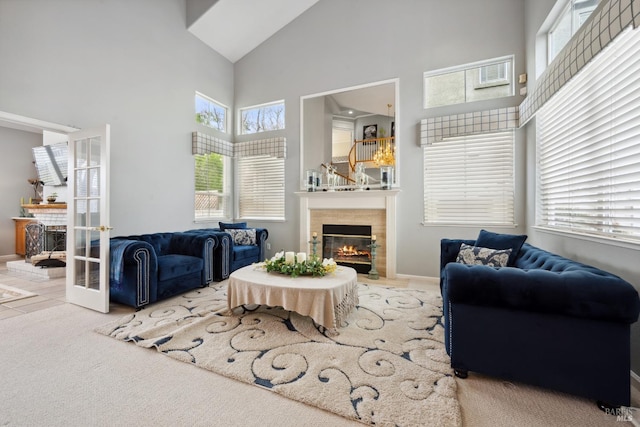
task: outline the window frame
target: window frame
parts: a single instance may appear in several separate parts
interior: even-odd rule
[[[202,93],[196,90],[194,99],[195,105],[196,123],[200,124],[208,128],[214,129],[221,132],[226,133],[229,128],[229,107]],[[209,124],[199,120],[198,117],[201,113],[198,109],[198,98],[201,98],[201,100],[207,102],[211,106],[216,107],[220,109],[224,112],[224,118],[222,121],[223,125],[223,129],[220,129],[220,127],[213,126]]]
[[[194,162],[194,222],[207,222],[213,220],[225,220],[232,218],[233,196],[233,176],[232,159],[228,156],[213,152],[206,154],[193,154]],[[198,184],[197,158],[213,154],[219,155],[222,159],[223,163],[223,170],[221,176],[223,181],[222,190],[218,198],[223,200],[223,208],[215,211],[214,215],[199,215],[197,199],[199,191],[212,191],[210,190],[197,190]]]
[[[455,66],[423,72],[423,94],[422,98],[423,104],[423,108],[426,109],[468,104],[473,102],[477,102],[510,97],[515,95],[515,54],[507,55]],[[493,97],[478,99],[468,99],[466,82],[467,74],[477,70],[478,76],[480,75],[480,69],[484,67],[501,63],[506,63],[507,70],[506,75],[507,78],[503,81],[484,83],[479,83],[479,78],[472,82],[473,89],[488,89],[496,86],[509,85],[509,90],[507,94]],[[431,105],[428,95],[429,82],[426,80],[433,77],[439,77],[460,72],[464,72],[464,76],[462,88],[464,92],[464,101],[458,102]]]
[[[260,134],[265,132],[280,131],[286,129],[286,107],[285,100],[284,99],[261,104],[238,108],[238,122],[237,129],[238,135],[253,135]],[[279,106],[280,104],[282,107],[282,114],[281,118],[282,126],[274,129],[258,130],[253,132],[249,132],[245,130],[243,125],[244,121],[244,116],[245,112],[250,111],[256,111],[266,109],[272,107]]]

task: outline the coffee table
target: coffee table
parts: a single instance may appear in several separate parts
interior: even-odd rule
[[[350,312],[358,303],[357,274],[354,269],[347,267],[340,267],[334,272],[322,277],[300,276],[295,278],[277,273],[267,273],[261,264],[253,264],[234,271],[229,278],[227,296],[229,310],[242,305],[257,304],[283,308],[311,318],[318,324],[324,327],[335,331],[344,324]]]

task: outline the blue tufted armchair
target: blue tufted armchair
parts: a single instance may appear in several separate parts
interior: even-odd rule
[[[203,287],[214,280],[213,252],[218,245],[218,239],[215,235],[169,232],[116,237],[110,239],[110,297],[112,301],[139,308],[197,287]]]

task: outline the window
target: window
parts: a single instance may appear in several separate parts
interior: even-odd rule
[[[354,142],[354,123],[349,121],[337,120],[332,120],[332,158],[341,157],[347,157]]]
[[[567,0],[567,4],[553,24],[548,34],[548,64],[552,61],[567,43],[580,26],[586,21],[598,4],[599,0]]]
[[[196,91],[195,100],[196,122],[200,123],[204,125],[218,130],[222,132],[226,132],[227,114],[228,108],[223,105],[204,95],[197,92]]]
[[[277,101],[277,102],[240,109],[240,134],[253,134],[261,132],[279,130],[285,129],[285,106],[284,101]]]
[[[640,81],[637,77],[640,73],[640,31],[628,29],[614,40],[550,99],[537,113],[537,158],[538,162],[537,183],[537,225],[557,230],[629,240],[640,241],[640,143]]]
[[[481,67],[480,66],[479,84],[502,83],[508,84],[508,63],[504,62],[501,63],[493,64]]]
[[[260,156],[242,157],[238,158],[237,164],[238,168],[239,218],[244,219],[284,219],[285,192],[284,175],[284,159],[267,155],[258,155]]]
[[[496,225],[511,226],[515,225],[514,204],[514,131],[500,132],[443,138],[441,141],[431,142],[423,146],[424,162],[424,222],[428,225]]]
[[[510,96],[514,96],[513,69],[513,55],[464,65],[424,73],[424,108],[429,108],[441,106],[458,104]]]
[[[229,157],[214,153],[208,154],[198,154],[194,155],[195,167],[195,219],[199,220],[215,218],[230,218],[230,198],[229,161]]]

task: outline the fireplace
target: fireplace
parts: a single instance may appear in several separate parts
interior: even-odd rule
[[[359,273],[367,274],[371,269],[371,254],[369,246],[371,243],[371,226],[367,225],[353,225],[323,224],[322,229],[322,250],[323,258],[333,258],[337,264],[353,268]]]

